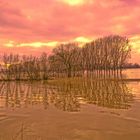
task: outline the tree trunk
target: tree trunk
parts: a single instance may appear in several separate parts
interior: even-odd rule
[[[68,71],[67,75],[70,79],[71,75],[71,68],[69,68]]]

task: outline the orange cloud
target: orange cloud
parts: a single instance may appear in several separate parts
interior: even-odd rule
[[[65,3],[73,6],[78,5],[84,4],[86,2],[83,0],[59,0],[57,1],[64,2]]]
[[[81,43],[86,43],[92,41],[92,39],[89,39],[91,38],[80,36],[82,37],[78,37],[73,40],[74,41]]]
[[[71,6],[80,6],[88,3],[89,4],[94,2],[96,0],[57,0],[58,2],[62,2]]]
[[[52,41],[54,42],[46,42],[48,43],[42,42],[38,42],[28,43],[24,43],[18,44],[18,47],[27,47],[25,46],[39,48],[45,46],[54,47],[59,43],[56,41]]]

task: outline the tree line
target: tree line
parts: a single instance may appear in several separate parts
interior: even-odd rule
[[[109,35],[111,36],[102,37],[85,44],[81,47],[78,43],[74,42],[60,44],[53,49],[51,55],[47,55],[46,53],[42,53],[40,57],[34,56],[25,56],[27,55],[22,56],[13,54],[7,55],[9,54],[4,54],[1,58],[0,72],[1,74],[1,80],[13,80],[11,79],[18,80],[45,80],[49,78],[50,77],[73,77],[86,75],[87,76],[95,76],[99,78],[99,77],[116,76],[120,75],[123,68],[127,63],[129,59],[131,56],[131,46],[129,43],[129,39],[126,37],[124,37],[116,35]]]

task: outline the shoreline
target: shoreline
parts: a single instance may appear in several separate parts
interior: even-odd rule
[[[63,78],[49,79],[44,80],[42,79],[32,79],[34,80],[27,79],[13,80],[15,79],[11,80],[4,80],[0,79],[0,82],[23,82],[21,81],[25,82],[23,81],[27,82],[26,81],[28,82],[41,81],[45,82],[48,81],[46,82],[51,81],[56,81],[71,80],[75,80],[79,79],[77,80],[86,79],[91,79],[87,77],[86,78],[84,77],[78,77],[74,78],[76,77],[72,77],[70,78]],[[119,81],[134,82],[140,82],[140,78],[134,78],[136,79],[132,78],[109,78],[111,79],[107,78],[98,78],[94,79],[91,80],[95,81],[100,81],[104,80],[109,81]]]

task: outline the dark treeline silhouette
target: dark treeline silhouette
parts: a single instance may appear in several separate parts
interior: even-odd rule
[[[127,63],[122,67],[124,68],[128,69],[127,68],[131,69],[136,68],[140,68],[140,64],[136,63]]]
[[[0,68],[1,76],[1,80],[45,80],[49,78],[50,77],[72,77],[85,75],[89,76],[94,75],[99,78],[100,77],[106,77],[117,76],[121,74],[122,69],[127,62],[130,57],[131,53],[131,46],[129,45],[129,41],[126,37],[122,37],[117,35],[112,35],[105,37],[96,39],[91,42],[84,44],[83,47],[79,47],[79,44],[74,42],[72,43],[66,43],[58,45],[57,47],[53,49],[52,54],[48,56],[47,55],[46,53],[41,53],[43,54],[39,57],[33,56],[21,56],[12,54],[8,55],[4,54],[1,58],[1,63],[2,61]]]

